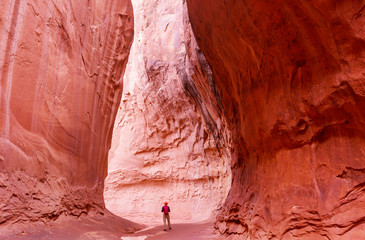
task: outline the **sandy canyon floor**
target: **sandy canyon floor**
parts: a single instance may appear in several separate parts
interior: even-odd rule
[[[121,237],[122,240],[219,240],[218,235],[214,234],[213,222],[203,222],[199,223],[175,224],[172,225],[172,229],[168,231],[163,231],[163,226],[157,226],[146,228],[146,229],[133,234],[126,234]]]
[[[111,218],[105,221],[105,218],[98,217],[84,218],[70,220],[68,219],[60,219],[46,226],[38,224],[36,225],[17,225],[17,227],[12,226],[6,229],[0,231],[0,240],[16,240],[20,239],[35,240],[92,240],[96,239],[101,240],[179,240],[218,240],[219,236],[214,233],[213,222],[210,221],[198,223],[172,224],[172,229],[167,231],[163,231],[163,225],[157,225],[141,226],[143,229],[134,233],[125,233],[124,229],[131,223],[127,220],[115,218]],[[129,231],[133,231],[132,227]]]

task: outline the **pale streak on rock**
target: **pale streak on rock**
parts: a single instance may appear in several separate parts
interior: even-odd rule
[[[13,1],[13,5],[10,12],[11,19],[9,19],[9,25],[8,34],[4,34],[6,41],[4,52],[4,62],[7,62],[8,66],[4,74],[2,70],[1,78],[2,82],[6,82],[5,87],[6,85],[4,104],[5,111],[4,116],[5,117],[4,124],[4,131],[5,137],[9,137],[10,125],[10,100],[12,92],[12,81],[14,65],[14,59],[17,53],[17,49],[19,37],[21,31],[23,26],[23,15],[26,9],[25,1]],[[16,26],[20,31],[15,31]]]

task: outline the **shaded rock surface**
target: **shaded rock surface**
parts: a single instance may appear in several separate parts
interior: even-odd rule
[[[103,182],[107,172],[107,154],[110,146],[111,134],[122,91],[122,76],[124,72],[133,36],[133,10],[129,0],[115,1],[108,0],[100,1],[54,1],[32,0],[11,0],[0,2],[0,79],[0,217],[0,224],[4,225],[25,222],[48,221],[57,219],[61,215],[70,215],[78,217],[90,213],[111,215],[105,211],[103,199]]]
[[[287,0],[273,1],[225,1],[187,0],[190,20],[198,43],[212,69],[233,139],[232,162],[232,187],[215,225],[220,231],[233,239],[361,239],[365,237],[365,170],[365,56],[365,24],[364,1],[291,1]]]
[[[135,23],[135,36],[124,79],[123,97],[115,123],[111,150],[109,155],[108,176],[106,180],[104,194],[107,208],[116,214],[141,223],[161,223],[161,208],[164,202],[168,201],[172,210],[171,214],[172,222],[181,222],[202,221],[212,216],[224,201],[230,187],[230,134],[226,127],[225,119],[220,108],[220,99],[216,92],[211,71],[193,36],[187,15],[186,5],[181,1],[159,0],[161,1],[133,0]]]

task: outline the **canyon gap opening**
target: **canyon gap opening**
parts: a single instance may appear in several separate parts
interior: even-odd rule
[[[210,68],[196,43],[187,15],[186,5],[181,1],[172,2],[167,0],[154,2],[143,0],[133,0],[135,35],[123,81],[123,92],[121,104],[115,122],[111,147],[109,154],[108,175],[105,182],[104,196],[106,207],[115,214],[133,221],[152,224],[161,223],[161,205],[167,200],[172,209],[172,222],[199,222],[213,217],[224,201],[230,188],[231,178],[230,162],[231,136],[223,116],[219,97],[216,91]]]

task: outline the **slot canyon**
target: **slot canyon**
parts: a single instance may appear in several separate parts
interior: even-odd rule
[[[142,240],[275,239],[365,239],[365,0],[280,0],[276,1],[232,0],[154,0],[7,0],[0,3],[0,239],[107,239]],[[171,208],[172,229],[164,233],[161,208],[166,200]]]

